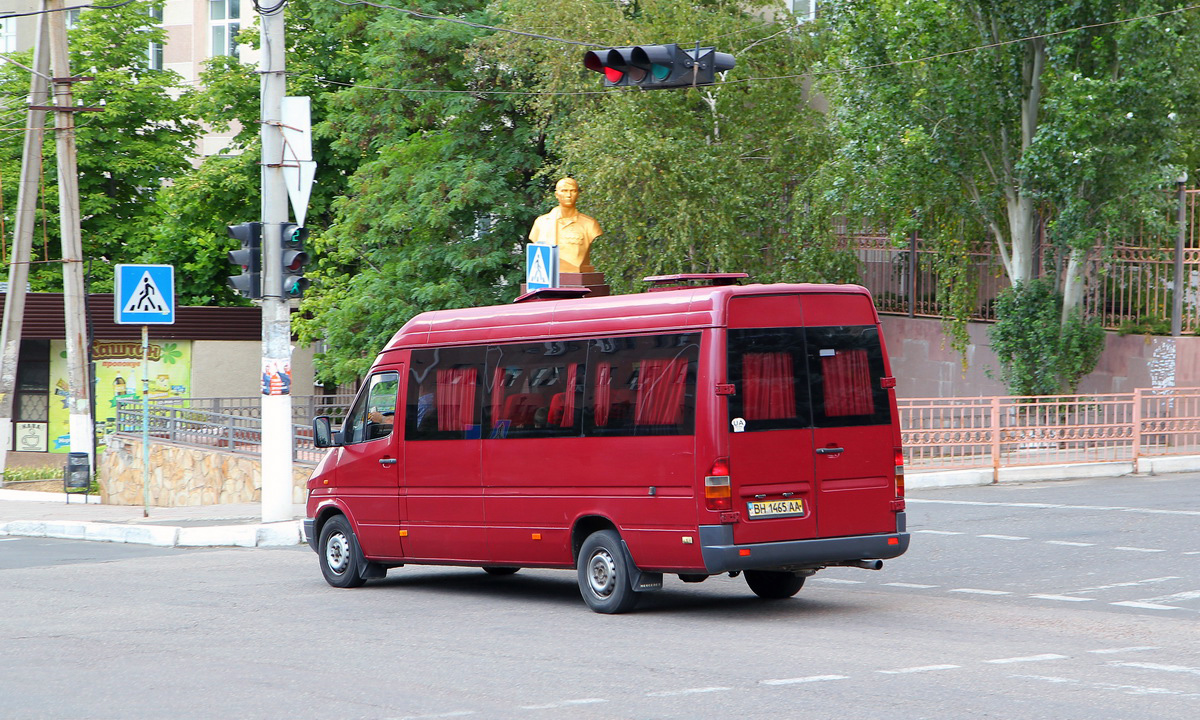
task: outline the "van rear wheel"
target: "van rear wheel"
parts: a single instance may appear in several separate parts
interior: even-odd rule
[[[620,536],[613,530],[600,530],[588,536],[582,546],[578,557],[577,576],[579,587],[585,603],[595,612],[607,614],[623,613],[633,609],[639,599],[631,584],[628,568],[630,563]]]
[[[360,557],[356,539],[349,523],[344,516],[339,515],[332,518],[323,526],[319,537],[318,552],[322,574],[330,585],[341,588],[361,587],[365,582],[360,571]]]
[[[757,570],[746,570],[744,573],[747,583],[752,591],[760,598],[770,600],[791,598],[803,587],[806,576],[788,572]]]

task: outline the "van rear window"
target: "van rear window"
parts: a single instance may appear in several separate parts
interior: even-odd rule
[[[887,392],[879,382],[884,372],[881,346],[876,326],[836,326],[813,328],[774,328],[730,329],[728,337],[728,378],[735,388],[729,407],[731,421],[742,420],[744,432],[793,428],[888,424],[891,418]]]

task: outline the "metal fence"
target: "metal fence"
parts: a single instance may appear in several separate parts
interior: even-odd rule
[[[1165,333],[1169,331],[1173,301],[1174,249],[1178,225],[1174,208],[1168,221],[1166,234],[1145,232],[1133,237],[1115,239],[1106,250],[1098,246],[1084,272],[1085,290],[1084,306],[1090,315],[1099,318],[1105,329]],[[885,230],[843,220],[834,228],[846,247],[854,252],[860,261],[861,283],[871,290],[880,313],[907,314],[916,317],[946,317],[949,312],[937,298],[938,277],[933,260],[935,252],[917,233],[896,244]],[[1184,194],[1184,242],[1182,260],[1185,289],[1182,326],[1184,333],[1200,332],[1200,190],[1187,190]],[[994,320],[993,302],[998,294],[1010,285],[991,240],[980,239],[975,245],[982,250],[969,254],[967,277],[976,287],[971,319]],[[1044,237],[1037,246],[1045,247]]]
[[[243,398],[175,398],[151,400],[148,412],[148,429],[151,440],[193,447],[217,449],[236,454],[259,455],[262,441],[261,414],[261,399],[257,397]],[[326,451],[313,447],[311,418],[317,415],[328,415],[340,421],[353,398],[349,395],[313,396],[292,396],[293,414],[293,461],[302,464],[316,464]],[[143,418],[141,399],[118,400],[113,434],[139,440],[142,434]]]
[[[1200,454],[1200,388],[1173,388],[1169,389],[1140,389],[1131,393],[1075,396],[944,398],[906,399],[898,401],[907,466],[913,469],[957,469],[1124,461],[1153,456]]]

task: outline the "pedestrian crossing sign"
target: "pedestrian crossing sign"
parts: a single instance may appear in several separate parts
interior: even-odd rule
[[[115,266],[114,320],[118,324],[151,325],[173,324],[175,320],[174,269],[172,265],[140,265],[120,264]]]
[[[559,287],[559,272],[558,247],[544,244],[530,243],[527,248],[526,291]]]

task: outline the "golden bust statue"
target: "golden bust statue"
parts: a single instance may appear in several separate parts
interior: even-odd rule
[[[596,271],[590,262],[590,247],[593,241],[603,233],[596,220],[579,212],[575,206],[580,193],[578,183],[572,178],[566,177],[557,182],[555,195],[559,203],[558,207],[536,219],[529,235],[529,241],[537,243],[559,246],[560,272],[577,273],[590,273]]]

